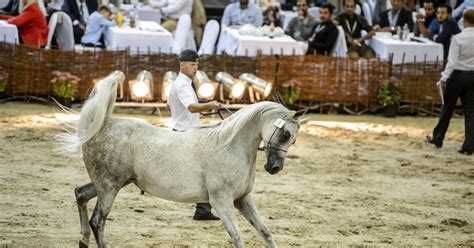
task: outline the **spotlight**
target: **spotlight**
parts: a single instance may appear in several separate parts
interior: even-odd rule
[[[176,79],[177,77],[177,73],[172,71],[169,71],[164,74],[164,75],[161,93],[161,98],[163,102],[167,102],[169,97],[172,84]]]
[[[197,83],[198,85],[197,90],[197,94],[198,98],[208,100],[213,100],[217,91],[217,83],[211,82],[206,73],[203,71],[198,70],[195,77],[196,77]]]
[[[225,72],[218,72],[216,76],[216,80],[221,83],[224,87],[226,89],[230,92],[229,97],[233,99],[240,100],[244,95],[246,87],[246,83],[244,81],[235,79],[229,74]]]
[[[129,87],[132,100],[139,101],[152,100],[153,98],[153,77],[151,73],[145,70],[140,72],[137,76],[136,80],[133,80],[129,81]]]
[[[266,98],[271,94],[272,88],[272,84],[269,82],[250,73],[244,73],[238,78],[245,81],[252,85],[252,89],[253,88],[258,92],[263,95],[264,98]]]

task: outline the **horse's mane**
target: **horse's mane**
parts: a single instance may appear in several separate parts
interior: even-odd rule
[[[235,138],[236,135],[250,123],[250,121],[255,121],[252,123],[256,124],[256,122],[262,114],[267,113],[281,113],[283,118],[283,115],[289,115],[293,113],[282,105],[274,102],[258,102],[260,103],[253,104],[241,109],[219,123],[214,125],[208,126],[204,126],[198,129],[207,129],[209,136],[217,136],[219,139],[227,141],[224,143],[227,143]]]

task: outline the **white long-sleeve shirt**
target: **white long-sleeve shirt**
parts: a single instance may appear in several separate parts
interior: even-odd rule
[[[172,1],[167,1],[167,5],[161,8],[161,10],[164,15],[165,16],[170,18],[179,19],[180,16],[184,14],[191,15],[193,7],[193,0],[176,0]]]
[[[452,38],[449,50],[448,58],[448,62],[444,70],[441,74],[441,81],[447,81],[451,74],[455,70],[474,71],[474,27],[468,27],[470,28],[465,28],[462,32],[456,35]]]

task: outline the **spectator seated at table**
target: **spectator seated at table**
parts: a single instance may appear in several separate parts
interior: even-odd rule
[[[107,28],[115,26],[116,24],[111,11],[108,7],[104,6],[100,6],[98,10],[94,12],[90,15],[86,31],[84,35],[81,40],[82,44],[87,47],[98,47],[105,48],[104,38],[104,34]]]
[[[341,25],[345,33],[346,40],[348,49],[348,53],[349,57],[356,59],[360,57],[367,58],[374,58],[375,54],[373,50],[368,46],[366,45],[364,41],[371,38],[375,34],[371,27],[368,23],[366,19],[362,16],[354,13],[355,7],[355,0],[345,0],[345,12],[336,17],[334,21],[335,25]],[[361,31],[365,30],[368,33],[362,37]]]
[[[417,12],[416,17],[416,24],[414,27],[414,34],[417,36],[429,37],[429,35],[430,31],[428,27],[430,27],[431,23],[436,19],[436,9],[433,0],[425,0],[424,4],[423,4],[425,12],[425,14],[421,13],[422,12]]]
[[[222,25],[227,26],[236,26],[236,25],[240,26],[246,24],[252,24],[258,27],[263,25],[263,17],[261,9],[256,5],[252,3],[249,3],[249,0],[239,0],[239,2],[232,3],[226,6],[222,19]]]
[[[453,20],[454,18],[457,22],[460,18],[461,19],[465,9],[473,9],[474,7],[474,0],[464,0],[461,4],[454,9],[453,14]]]
[[[0,14],[4,15],[17,16],[19,13],[19,9],[20,1],[22,0],[9,0],[7,5],[0,9]]]
[[[47,21],[48,24],[52,15],[56,12],[61,10],[63,4],[63,0],[45,0],[45,4],[47,16],[46,15]]]
[[[150,5],[155,8],[160,9],[164,17],[164,21],[161,24],[162,27],[171,32],[176,30],[178,20],[181,15],[186,14],[191,16],[193,9],[193,1],[187,0],[172,0],[174,1],[167,0],[157,1],[150,2]]]
[[[279,1],[277,0],[257,0],[257,4],[263,12],[263,25],[267,25],[270,26],[272,25],[276,27],[280,27],[282,26],[280,18],[280,9],[281,5]]]
[[[312,37],[309,38],[308,49],[307,54],[314,54],[329,55],[333,49],[336,43],[338,36],[338,29],[331,20],[331,16],[334,10],[334,5],[327,3],[320,6],[320,17],[321,23],[316,26],[313,33]]]
[[[289,23],[286,32],[286,34],[290,36],[294,39],[298,41],[307,41],[312,34],[315,27],[317,23],[316,19],[308,14],[308,0],[298,0],[297,4],[298,12],[298,16],[292,19]]]
[[[390,32],[388,31],[395,32],[397,26],[403,28],[406,24],[411,32],[413,30],[413,25],[414,27],[412,12],[408,11],[403,7],[402,0],[391,0],[392,9],[387,10],[383,12],[380,16],[380,21],[379,26],[382,28],[381,31]]]
[[[461,32],[461,31],[456,21],[451,17],[452,9],[449,5],[443,4],[438,7],[437,12],[437,20],[439,24],[439,28],[432,30],[431,35],[431,39],[436,42],[443,44],[444,52],[444,59],[447,59],[451,38],[455,35]]]
[[[84,34],[89,17],[90,14],[97,10],[98,4],[96,0],[64,0],[64,3],[61,9],[70,16],[73,23],[73,27],[74,39],[76,44],[81,44],[81,39]]]
[[[39,48],[45,46],[47,42],[48,31],[48,27],[46,21],[46,9],[45,11],[43,0],[21,0],[20,5],[20,13],[18,16],[14,16],[0,15],[0,19],[8,20],[8,23],[12,24],[17,26],[20,36],[21,42],[26,45],[35,48]]]

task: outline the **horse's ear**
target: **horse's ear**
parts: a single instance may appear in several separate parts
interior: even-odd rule
[[[302,118],[304,119],[299,119],[298,121],[299,125],[303,125],[307,123],[308,123],[308,122],[310,118]]]
[[[303,109],[298,111],[294,114],[293,119],[297,120],[295,119],[297,119],[301,116],[303,116],[307,111],[307,109]]]

